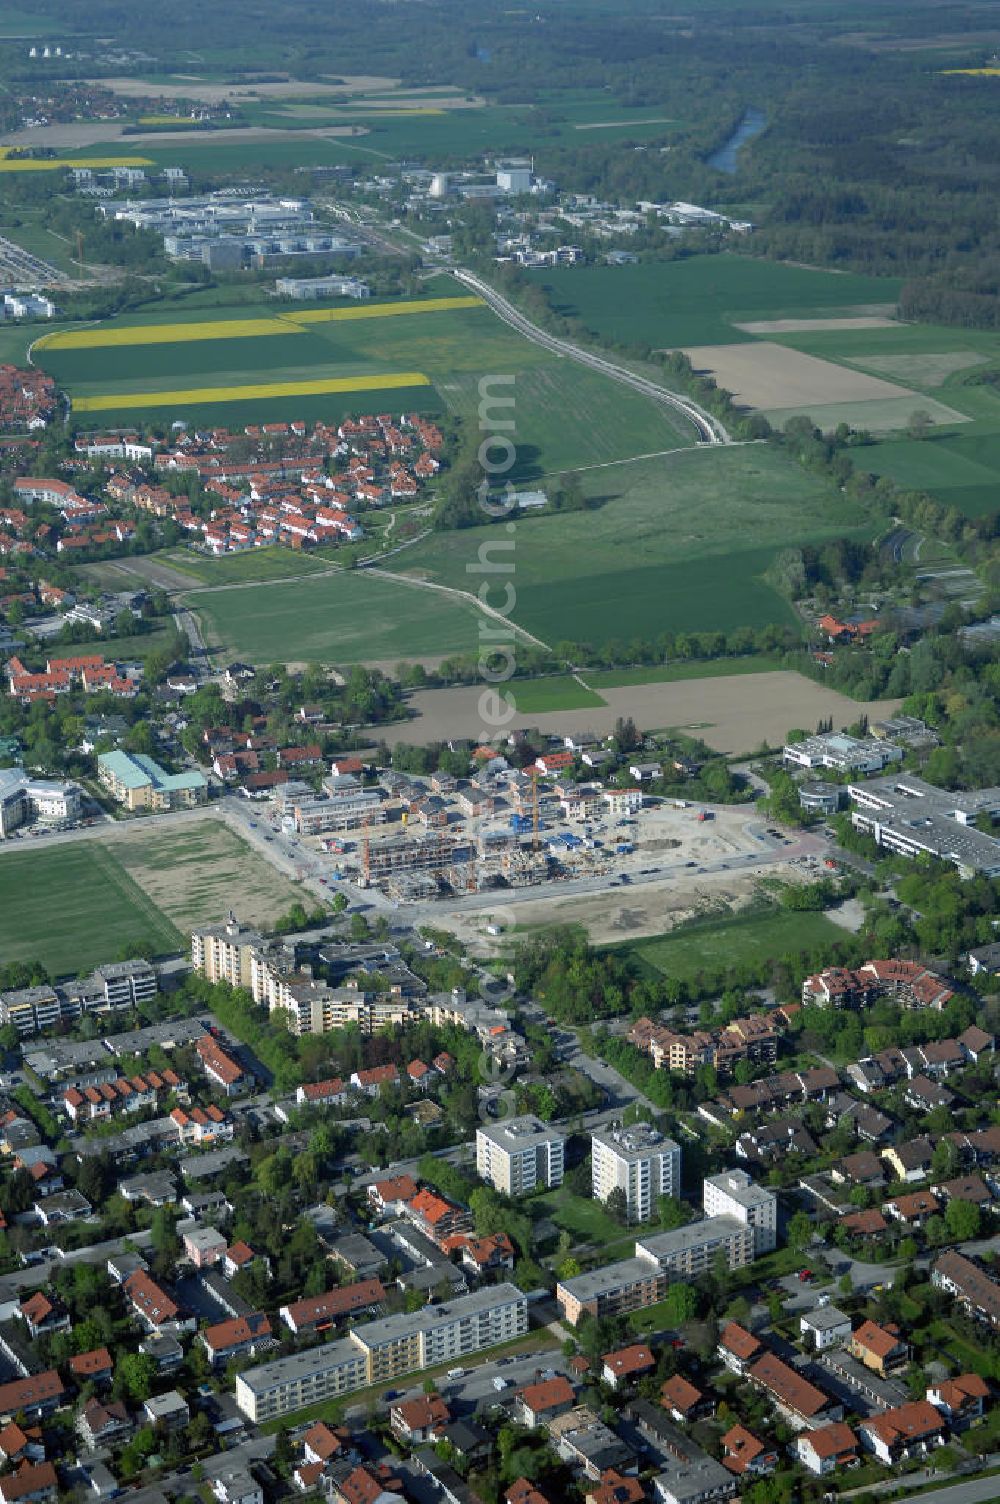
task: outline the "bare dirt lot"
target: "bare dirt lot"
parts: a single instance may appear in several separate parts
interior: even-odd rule
[[[473,737],[486,740],[512,730],[531,727],[556,736],[592,731],[602,736],[612,731],[618,718],[631,716],[643,730],[686,729],[716,750],[733,755],[755,751],[763,742],[779,746],[792,728],[812,729],[820,719],[831,717],[837,728],[853,724],[864,714],[875,720],[894,713],[901,701],[857,702],[789,670],[601,690],[605,705],[584,710],[520,714],[515,711],[500,729],[484,726],[480,700],[484,687],[472,686],[417,692],[408,702],[417,713],[415,720],[385,728],[386,741],[422,745],[431,740]],[[509,686],[516,704],[516,680]]]
[[[743,406],[762,410],[843,402],[860,402],[909,397],[916,399],[917,394],[895,384],[774,343],[761,341],[756,343],[687,348],[684,352],[698,373],[708,372]]]
[[[820,318],[789,318],[738,323],[734,326],[742,331],[756,335],[807,332],[821,332],[896,327],[897,321],[889,317],[878,315]]]
[[[231,909],[249,924],[269,925],[303,897],[301,888],[281,874],[227,826],[215,811],[205,811],[203,817],[192,816],[168,828],[144,827],[141,822],[122,827],[106,836],[111,850],[137,884],[184,935],[193,925],[220,922]]]
[[[509,948],[509,926],[516,925],[518,930],[552,924],[579,924],[585,927],[593,944],[599,944],[666,933],[680,923],[714,914],[737,913],[751,902],[764,878],[799,884],[814,879],[816,870],[802,861],[818,843],[807,835],[791,847],[769,853],[753,835],[753,826],[761,824],[744,809],[716,808],[713,835],[696,834],[707,827],[691,825],[691,812],[662,811],[662,819],[676,816],[674,834],[683,837],[674,859],[708,863],[736,855],[761,852],[761,866],[748,866],[738,872],[679,873],[650,881],[632,882],[628,887],[576,894],[561,893],[557,884],[518,895],[501,916],[507,934],[497,939],[487,934],[487,923],[495,921],[508,895],[497,895],[496,909],[456,909],[442,913],[442,923],[481,955]],[[659,821],[661,812],[643,815],[633,867],[639,868],[659,854],[655,834],[646,842],[642,832],[648,821]]]

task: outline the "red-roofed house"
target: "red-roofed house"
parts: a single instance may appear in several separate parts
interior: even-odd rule
[[[526,1386],[516,1397],[517,1416],[526,1427],[534,1428],[570,1410],[575,1402],[575,1391],[567,1379],[561,1375]]]
[[[99,1383],[108,1382],[113,1378],[114,1368],[112,1357],[106,1347],[101,1347],[82,1354],[75,1355],[70,1358],[67,1365],[72,1376],[80,1385],[86,1382]]]
[[[984,1404],[991,1394],[990,1387],[984,1379],[977,1374],[968,1373],[938,1381],[926,1389],[926,1399],[945,1415],[952,1431],[961,1431],[971,1424],[983,1414]]]
[[[926,1400],[912,1401],[867,1418],[858,1425],[861,1443],[888,1467],[910,1457],[924,1454],[945,1441],[946,1423],[941,1412]]]
[[[307,1297],[283,1306],[279,1310],[279,1315],[294,1335],[326,1331],[347,1315],[356,1315],[360,1312],[376,1313],[385,1301],[385,1291],[380,1280],[373,1278],[336,1288],[315,1297]]]
[[[634,1344],[627,1347],[602,1355],[602,1380],[613,1388],[634,1381],[655,1369],[655,1360],[649,1347],[644,1344]]]
[[[773,1472],[778,1463],[778,1455],[776,1451],[768,1447],[742,1424],[737,1423],[721,1438],[724,1454],[722,1460],[725,1467],[737,1476],[762,1476]]]
[[[230,1319],[208,1327],[200,1335],[212,1367],[226,1363],[234,1358],[250,1356],[274,1346],[271,1323],[266,1313],[251,1312],[247,1315]]]
[[[849,1426],[842,1422],[836,1422],[827,1426],[798,1433],[793,1444],[798,1460],[815,1475],[822,1476],[835,1471],[839,1468],[856,1466],[860,1460],[858,1453],[858,1439]]]
[[[420,1443],[434,1440],[451,1421],[450,1409],[444,1399],[437,1392],[410,1400],[403,1400],[393,1403],[390,1409],[390,1426],[395,1436],[406,1444]]]

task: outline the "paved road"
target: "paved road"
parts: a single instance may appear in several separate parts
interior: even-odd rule
[[[528,339],[558,355],[566,357],[587,366],[651,399],[680,413],[694,426],[701,442],[712,445],[732,443],[731,435],[720,421],[690,398],[683,397],[607,358],[545,331],[530,321],[512,303],[479,277],[463,269],[453,271],[454,278],[480,295],[504,322]]]
[[[950,1484],[919,1496],[920,1504],[993,1504],[1000,1496],[1000,1477],[995,1476],[989,1477],[978,1476]],[[891,1490],[895,1491],[899,1486],[914,1488],[921,1487],[933,1477],[928,1471],[909,1475],[904,1481],[896,1477],[879,1484],[841,1494],[840,1499],[850,1498],[859,1493],[870,1494]],[[1000,1465],[1000,1454],[994,1454],[976,1466],[979,1470]]]

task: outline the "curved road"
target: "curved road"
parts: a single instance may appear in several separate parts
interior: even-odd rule
[[[722,422],[690,399],[668,390],[649,379],[636,374],[604,357],[547,332],[530,321],[506,298],[479,277],[463,269],[455,269],[452,273],[455,279],[479,295],[505,323],[533,342],[557,354],[575,360],[652,399],[681,413],[696,429],[700,442],[707,444],[728,444],[733,440]]]

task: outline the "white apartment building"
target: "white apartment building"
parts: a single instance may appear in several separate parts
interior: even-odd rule
[[[565,1136],[530,1114],[500,1121],[495,1125],[478,1128],[476,1138],[477,1173],[499,1191],[512,1197],[527,1194],[539,1186],[556,1187],[563,1181]]]
[[[680,1186],[681,1152],[679,1145],[648,1124],[640,1122],[627,1127],[619,1124],[592,1134],[592,1189],[594,1198],[604,1202],[617,1187],[625,1193],[629,1222],[647,1221],[654,1215],[660,1195],[678,1195]]]
[[[0,839],[4,839],[23,824],[38,822],[51,826],[69,825],[79,820],[81,812],[81,791],[75,784],[53,782],[30,777],[20,768],[0,769]]]
[[[703,1208],[706,1218],[723,1216],[735,1218],[752,1229],[754,1238],[754,1256],[758,1257],[776,1247],[777,1199],[773,1193],[755,1183],[747,1173],[740,1169],[732,1169],[705,1180],[703,1184]]]
[[[250,988],[252,980],[252,960],[254,951],[264,947],[263,937],[257,932],[243,927],[232,912],[225,924],[194,931],[191,937],[192,969],[205,975],[210,982],[225,981],[236,987]]]

